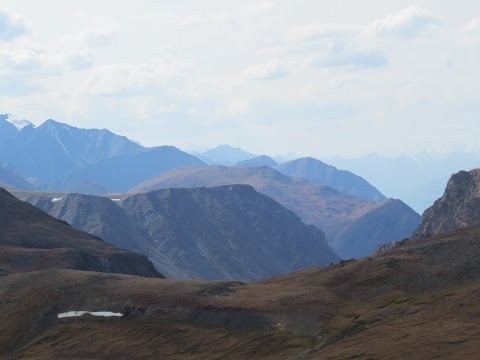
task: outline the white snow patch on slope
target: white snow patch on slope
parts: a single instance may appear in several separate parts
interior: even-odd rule
[[[64,198],[60,197],[56,197],[54,198],[53,199],[52,197],[51,202],[55,203],[60,201]]]
[[[25,127],[31,125],[34,127],[35,127],[31,122],[25,119],[20,119],[10,114],[7,114],[8,117],[7,117],[6,121],[14,125],[19,131],[23,129]]]
[[[50,125],[48,129],[50,133],[57,141],[61,146],[65,152],[69,157],[72,157],[62,141],[61,141],[60,137],[56,128],[50,124],[48,125]]]
[[[116,202],[118,202],[122,200],[118,198],[117,198],[113,198],[109,200]]]
[[[99,312],[79,311],[69,311],[71,312],[59,313],[56,318],[63,318],[80,317],[86,314],[89,314],[93,316],[102,317],[121,317],[125,315],[118,313],[103,311]]]

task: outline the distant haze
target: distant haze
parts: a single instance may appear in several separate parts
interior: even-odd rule
[[[355,157],[375,152],[385,155],[411,154],[426,150],[451,151],[464,150],[476,144],[480,130],[479,114],[480,2],[473,0],[464,0],[460,3],[442,0],[403,1],[364,0],[317,1],[313,0],[187,1],[100,1],[86,0],[81,2],[17,0],[2,2],[0,9],[0,111],[9,112],[39,124],[45,119],[52,118],[80,127],[106,128],[139,141],[148,146],[163,144],[207,149],[225,143],[247,149],[255,154],[284,154],[291,151],[301,156],[328,157],[332,156]]]

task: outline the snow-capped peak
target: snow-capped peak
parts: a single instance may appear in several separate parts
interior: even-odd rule
[[[31,122],[25,119],[21,119],[10,114],[7,114],[7,118],[5,119],[8,123],[9,122],[15,126],[18,130],[22,130],[25,127],[30,125],[34,127],[36,126],[31,123]]]

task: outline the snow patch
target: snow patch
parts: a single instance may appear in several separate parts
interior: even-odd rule
[[[118,198],[117,198],[113,198],[109,200],[116,202],[118,202],[122,200]]]
[[[89,314],[93,316],[102,317],[123,317],[124,315],[120,313],[109,312],[105,311],[98,312],[80,311],[69,311],[71,312],[59,313],[56,318],[65,318],[80,317],[86,314]]]
[[[50,133],[57,141],[63,149],[66,154],[70,157],[72,157],[71,155],[62,141],[59,136],[57,128],[51,124],[50,123],[48,129]]]
[[[54,197],[56,198],[52,198],[51,201],[53,203],[59,202],[60,201],[64,199],[61,197]]]
[[[31,122],[25,119],[21,119],[14,116],[10,114],[7,114],[7,118],[5,120],[10,123],[14,125],[19,131],[26,127],[30,125],[34,127],[35,127]]]

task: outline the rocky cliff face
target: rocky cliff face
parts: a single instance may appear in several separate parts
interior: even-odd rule
[[[61,195],[26,193],[19,196],[53,215],[67,221],[77,228],[102,237],[113,244],[147,254],[159,271],[169,278],[255,280],[304,268],[325,265],[339,260],[326,241],[324,234],[313,226],[306,226],[296,214],[247,185],[235,185],[210,188],[176,189],[167,189],[113,199],[74,194]],[[52,202],[53,197],[62,199]]]
[[[414,238],[422,238],[453,231],[459,229],[480,225],[480,169],[476,169],[468,172],[462,171],[453,175],[448,182],[444,195],[433,204],[433,206],[427,209],[422,216],[423,220],[421,224],[414,233]]]
[[[121,273],[149,277],[161,277],[145,256],[116,248],[89,234],[76,230],[65,222],[56,219],[35,207],[16,198],[4,189],[0,188],[0,272],[5,274],[52,269],[72,269],[101,272]]]

